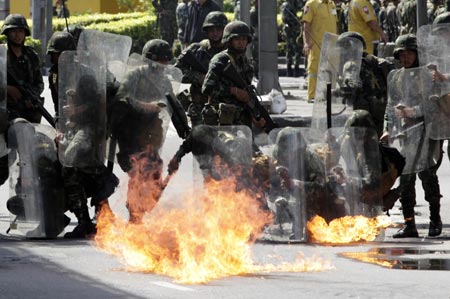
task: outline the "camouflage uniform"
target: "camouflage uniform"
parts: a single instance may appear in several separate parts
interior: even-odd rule
[[[305,140],[300,132],[294,128],[284,128],[278,133],[274,149],[273,154],[282,185],[287,187],[287,192],[295,192],[295,189],[302,186],[304,187],[304,197],[306,201],[306,216],[307,220],[316,215],[323,217],[327,222],[346,215],[345,210],[342,204],[338,204],[334,192],[328,192],[331,186],[326,178],[326,173],[325,158],[319,153],[325,151],[327,144],[319,143],[306,144]],[[301,163],[297,166],[290,165],[289,155],[292,154],[301,158]],[[289,142],[293,138],[300,141],[295,143],[296,147],[292,148]],[[339,147],[336,143],[332,150],[338,157]],[[279,170],[283,168],[287,169],[288,178]],[[336,165],[326,165],[331,167]]]
[[[400,23],[402,27],[400,33],[402,34],[411,33],[415,34],[417,29],[417,25],[416,24],[417,20],[416,18],[417,0],[403,0],[398,6],[398,11],[400,18]]]
[[[429,236],[436,236],[440,234],[442,229],[442,224],[440,216],[440,200],[441,196],[438,178],[436,172],[440,165],[442,158],[442,151],[441,149],[437,164],[430,168],[419,172],[418,175],[421,180],[425,195],[425,200],[429,203],[430,217]],[[405,174],[400,177],[400,201],[402,205],[402,210],[405,221],[405,226],[393,236],[395,238],[418,237],[418,233],[415,224],[414,208],[416,204],[415,182],[416,178],[416,173],[411,174]],[[401,35],[396,41],[394,52],[394,57],[398,59],[401,51],[408,50],[417,51],[417,41],[415,35]],[[388,130],[389,115],[392,115],[395,103],[388,103],[386,108],[385,125],[384,131],[387,132]],[[438,148],[442,148],[442,142],[429,139],[424,141],[429,143],[429,151],[432,152]],[[402,72],[398,72],[391,80],[397,84],[402,84]],[[423,120],[423,116],[420,118],[415,118],[414,121],[417,122]],[[418,60],[413,67],[419,65]]]
[[[339,33],[343,33],[348,31],[348,17],[349,5],[348,1],[342,1],[338,4],[337,2],[336,5],[337,12],[338,18],[338,31]]]
[[[394,65],[386,60],[364,52],[362,58],[360,74],[360,86],[356,87],[356,93],[353,108],[355,110],[360,110],[360,109],[368,111],[373,119],[378,136],[381,136],[383,130],[384,114],[387,101],[387,76],[390,71],[394,69]],[[338,42],[344,41],[346,37],[357,38],[362,41],[365,49],[365,44],[364,40],[360,34],[353,32],[348,32],[340,35]]]
[[[224,30],[223,43],[227,45],[227,49],[214,56],[210,62],[208,72],[205,77],[202,89],[203,94],[210,97],[209,105],[205,106],[203,113],[204,123],[210,125],[244,125],[252,127],[252,117],[249,111],[244,109],[242,104],[236,97],[231,94],[231,87],[234,87],[232,82],[228,79],[223,77],[222,73],[226,66],[231,63],[248,85],[250,84],[253,77],[253,68],[245,55],[239,55],[230,47],[229,42],[230,39],[237,36],[247,36],[248,41],[251,41],[251,37],[250,30],[246,24],[240,21],[236,21],[228,24]],[[238,32],[234,34],[233,30]]]
[[[186,25],[188,18],[188,7],[187,0],[185,0],[178,4],[178,5],[176,9],[176,20],[178,28],[178,38],[183,45],[184,42],[184,34]]]
[[[158,90],[168,90],[172,88],[169,80],[165,78],[161,68],[153,69],[152,61],[149,63],[134,69],[126,74],[120,86],[113,104],[109,122],[112,133],[116,138],[119,149],[117,156],[119,165],[130,177],[128,185],[127,205],[130,215],[130,222],[140,222],[145,213],[150,211],[157,203],[162,193],[162,170],[163,162],[159,154],[165,138],[166,130],[163,117],[165,112],[161,110],[163,105],[158,102],[141,102],[140,99],[130,98],[130,95],[135,95],[134,91],[156,91],[158,98],[161,92]],[[142,52],[143,57],[158,62],[166,62],[172,59],[172,53],[167,42],[159,39],[147,41]],[[149,72],[161,79],[157,82],[148,81],[146,76]],[[151,98],[154,94],[145,94]]]
[[[75,113],[67,118],[66,130],[59,146],[62,149],[65,160],[70,166],[63,166],[62,173],[64,181],[64,187],[66,194],[67,208],[74,213],[78,220],[78,224],[72,232],[66,233],[65,238],[83,238],[95,232],[95,226],[90,218],[87,206],[87,198],[91,198],[91,206],[99,207],[114,191],[119,182],[118,178],[111,172],[106,167],[103,163],[103,140],[106,128],[99,128],[97,122],[101,96],[98,92],[96,78],[90,75],[84,75],[78,81],[76,90],[71,90],[67,91],[68,96],[72,97],[73,101],[67,103],[77,109],[82,106],[82,112]]]
[[[178,2],[177,0],[153,0],[152,4],[159,16],[159,23],[160,32],[162,39],[168,42],[171,47],[172,47],[174,41],[177,35],[177,22],[176,13]]]
[[[205,104],[208,102],[208,98],[201,93],[202,86],[204,77],[206,74],[194,69],[183,61],[183,57],[189,52],[204,66],[207,67],[213,56],[225,49],[222,43],[220,47],[212,47],[209,40],[205,39],[199,43],[193,43],[180,55],[175,66],[179,68],[183,71],[183,83],[190,83],[190,93],[192,98],[192,102],[188,109],[188,115],[190,118],[193,126],[203,123],[203,119],[201,113]],[[210,27],[219,27],[223,29],[227,22],[226,16],[221,12],[211,12],[207,17],[203,25],[203,31]]]
[[[285,36],[286,46],[286,50],[287,70],[288,76],[299,76],[299,68],[301,57],[301,50],[297,42],[297,38],[301,33],[299,20],[297,16],[298,5],[296,0],[284,1],[281,7],[282,16],[282,20],[284,24],[283,28]],[[294,64],[294,73],[292,70],[292,64]]]
[[[22,50],[22,54],[19,58],[12,52],[10,42],[8,41],[7,61],[8,81],[8,86],[14,86],[15,84],[19,84],[28,89],[36,98],[43,103],[44,99],[39,97],[44,89],[44,84],[42,74],[40,68],[40,60],[35,50],[27,46],[21,45]],[[31,107],[27,107],[23,97],[16,103],[8,93],[8,104],[9,118],[10,120],[21,117],[33,123],[40,123],[42,115],[37,108]],[[20,28],[25,30],[25,35],[30,36],[30,31],[25,18],[21,15],[14,14],[8,16],[5,20],[0,34],[8,36],[8,29]],[[15,80],[11,78],[12,76]]]
[[[54,54],[59,54],[65,51],[72,50],[76,50],[75,41],[70,33],[66,32],[54,32],[48,43],[47,50],[47,54],[51,56]],[[58,100],[58,61],[56,57],[55,58],[51,57],[52,64],[50,68],[48,77],[49,81],[49,86],[51,93],[52,98],[54,105],[54,110],[57,117],[59,109]]]
[[[386,16],[384,25],[384,29],[387,34],[388,40],[391,42],[395,42],[400,33],[400,22],[397,13],[397,8],[394,3],[390,2],[389,2],[387,7],[386,10]]]

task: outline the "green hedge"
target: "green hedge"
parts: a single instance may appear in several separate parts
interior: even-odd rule
[[[68,18],[68,24],[79,24],[84,27],[90,26],[94,24],[104,23],[115,22],[123,20],[136,19],[144,17],[150,14],[147,12],[136,12],[132,13],[128,13],[108,14],[103,13],[101,14],[93,14],[76,16]],[[66,26],[65,19],[53,18],[52,22],[53,31],[60,31],[64,30]]]

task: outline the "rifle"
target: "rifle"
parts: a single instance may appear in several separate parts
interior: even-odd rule
[[[170,93],[166,93],[166,97],[170,106],[171,106],[172,110],[173,110],[172,117],[176,119],[175,123],[173,120],[173,123],[177,131],[178,134],[182,139],[184,136],[184,140],[190,134],[191,130],[191,129],[186,121],[186,119],[181,116],[174,99],[173,99],[171,94]]]
[[[30,101],[34,108],[38,109],[41,114],[53,128],[56,128],[55,120],[54,119],[51,115],[46,109],[41,101],[41,99],[40,95],[36,95],[29,87],[18,83],[21,82],[15,78],[13,74],[8,71],[7,74],[9,80],[8,81],[17,88],[18,88],[22,95],[24,100],[26,101],[26,100]]]
[[[264,128],[267,133],[278,126],[272,119],[266,109],[260,104],[256,90],[254,86],[248,84],[237,71],[235,67],[230,63],[224,68],[223,72],[223,76],[232,82],[237,87],[243,89],[248,92],[251,101],[247,104],[242,104],[244,109],[251,113],[254,118],[258,121],[262,118],[265,120],[265,124]]]

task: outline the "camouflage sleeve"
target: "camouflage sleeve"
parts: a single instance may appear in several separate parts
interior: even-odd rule
[[[215,56],[214,56],[210,63],[208,72],[203,83],[202,89],[202,93],[207,96],[211,96],[213,98],[217,98],[218,96],[223,97],[231,97],[230,88],[232,84],[228,81],[224,80],[221,75],[226,65],[223,58],[220,54]]]
[[[204,75],[200,72],[192,69],[190,66],[183,62],[183,60],[184,56],[187,51],[193,51],[197,48],[195,48],[196,44],[192,44],[185,50],[180,54],[175,65],[174,66],[180,68],[183,73],[182,83],[188,83],[200,85],[202,84],[202,80]]]
[[[41,72],[40,63],[40,62],[39,58],[37,54],[32,48],[28,48],[27,55],[31,56],[30,57],[31,64],[32,80],[30,88],[33,90],[34,94],[40,95],[44,90],[44,85],[43,76]]]
[[[80,163],[85,157],[86,153],[87,153],[92,149],[90,134],[85,130],[78,130],[74,137],[69,143],[64,153],[67,161],[74,165],[80,164]]]

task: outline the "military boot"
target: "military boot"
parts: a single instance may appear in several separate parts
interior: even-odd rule
[[[438,236],[441,234],[442,230],[442,223],[440,215],[440,204],[438,203],[436,204],[430,204],[430,220],[428,236],[433,237]]]
[[[87,206],[85,206],[74,212],[78,220],[78,224],[74,229],[72,232],[69,232],[64,235],[64,238],[75,239],[85,238],[90,236],[91,235],[95,234],[96,230],[95,226],[92,222],[89,215]]]
[[[287,76],[289,77],[293,77],[294,73],[293,72],[292,65],[288,64],[287,67]]]
[[[418,232],[416,228],[415,221],[414,217],[410,218],[405,219],[405,223],[403,227],[396,233],[393,236],[393,238],[417,238],[419,237]]]

